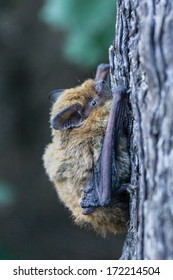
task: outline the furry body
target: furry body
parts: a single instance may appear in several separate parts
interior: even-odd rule
[[[128,195],[119,193],[113,195],[110,205],[107,207],[98,207],[93,213],[86,215],[82,215],[82,210],[80,205],[84,189],[88,180],[92,179],[92,173],[93,169],[98,163],[100,156],[112,100],[110,96],[102,101],[99,106],[93,109],[86,118],[81,126],[63,130],[52,130],[52,143],[49,144],[46,149],[43,158],[46,171],[50,179],[54,184],[60,199],[70,209],[76,223],[82,226],[90,224],[98,232],[104,235],[108,232],[112,232],[113,233],[125,231],[127,227],[128,219]],[[51,113],[51,120],[60,111],[76,101],[80,102],[84,108],[86,103],[97,95],[95,91],[95,82],[92,80],[88,80],[80,86],[73,89],[65,90],[64,92],[58,99],[53,106]],[[127,151],[126,136],[121,136],[119,147],[116,153],[117,183],[120,184],[128,182],[129,174],[129,156]]]

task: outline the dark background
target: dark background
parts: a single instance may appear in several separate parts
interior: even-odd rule
[[[44,171],[42,161],[42,156],[45,146],[51,141],[48,121],[50,105],[47,99],[48,92],[57,88],[71,87],[83,81],[89,77],[93,77],[95,69],[87,69],[83,70],[72,64],[67,63],[63,54],[63,44],[65,33],[52,28],[38,19],[38,13],[43,4],[43,0],[4,1],[0,0],[0,148],[0,259],[114,259],[120,257],[123,240],[123,236],[109,236],[104,240],[93,232],[80,229],[72,223],[68,210],[59,202],[55,191]]]

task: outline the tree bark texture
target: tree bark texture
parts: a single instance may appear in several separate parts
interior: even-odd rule
[[[130,224],[121,259],[173,259],[173,4],[172,0],[117,0],[117,10],[116,33],[114,45],[110,47],[111,80],[112,86],[123,84],[131,90],[129,100],[129,116],[131,171],[131,185],[138,187],[131,192],[130,211]]]

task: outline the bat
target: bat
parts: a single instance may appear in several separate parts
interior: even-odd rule
[[[82,226],[90,224],[93,228],[103,236],[108,232],[115,233],[125,231],[127,228],[129,216],[129,195],[125,187],[129,180],[130,170],[130,166],[129,155],[127,145],[127,134],[125,128],[125,122],[127,107],[128,95],[126,89],[122,86],[115,88],[111,91],[108,80],[109,69],[109,65],[105,64],[100,64],[97,69],[95,80],[87,80],[81,85],[71,89],[54,91],[49,95],[49,99],[53,102],[50,121],[52,132],[52,142],[46,148],[43,158],[45,169],[50,179],[54,184],[60,199],[69,208],[76,223]]]

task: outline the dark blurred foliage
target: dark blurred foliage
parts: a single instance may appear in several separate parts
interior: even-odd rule
[[[64,52],[67,58],[71,61],[79,65],[84,68],[94,66],[101,60],[107,60],[108,56],[108,49],[110,45],[114,38],[115,24],[115,0],[89,0],[85,1],[77,0],[45,0],[45,4],[41,10],[40,15],[43,20],[52,26],[58,29],[66,30],[66,33],[64,45]]]
[[[122,236],[108,238],[104,240],[92,232],[80,229],[72,223],[69,213],[58,200],[55,192],[44,171],[42,164],[42,155],[46,144],[50,142],[49,115],[49,109],[50,105],[47,99],[47,93],[54,89],[74,86],[88,77],[93,77],[93,70],[83,72],[71,64],[65,64],[62,54],[62,42],[64,38],[63,32],[53,30],[39,19],[38,15],[43,4],[43,0],[19,0],[14,1],[0,0],[0,131],[0,234],[0,259],[111,259],[119,257],[123,240]]]

